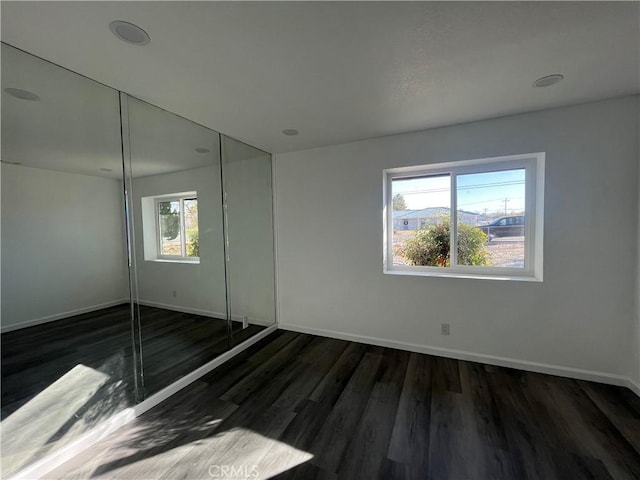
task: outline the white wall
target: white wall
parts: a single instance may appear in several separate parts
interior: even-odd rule
[[[384,342],[411,349],[592,378],[608,378],[621,382],[635,374],[634,353],[638,345],[633,336],[636,298],[638,191],[638,97],[628,97],[606,101],[278,155],[275,160],[279,283],[280,327],[353,338],[369,337],[370,342]],[[382,271],[382,172],[385,168],[533,152],[546,152],[544,283],[384,275]],[[451,323],[451,337],[440,336],[440,322]]]
[[[2,331],[56,319],[102,307],[108,304],[128,301],[127,264],[121,182],[111,179],[3,164],[1,169],[2,203]]]
[[[138,298],[141,303],[163,307],[172,307],[177,310],[217,317],[226,318],[223,236],[219,164],[205,167],[190,169],[172,173],[135,178],[133,184],[133,200]],[[196,191],[198,196],[198,207],[200,260],[200,264],[188,263],[162,262],[145,260],[144,255],[141,203],[142,197],[161,195],[189,191]]]

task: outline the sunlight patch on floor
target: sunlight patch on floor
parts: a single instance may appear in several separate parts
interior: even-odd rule
[[[109,379],[108,375],[80,364],[72,369],[0,423],[3,476],[11,474],[32,461],[35,456],[42,456],[46,445],[56,438],[60,433],[64,434],[65,428],[78,412]]]
[[[243,428],[237,428],[223,434],[221,439],[227,448],[209,457],[210,463],[206,473],[212,478],[225,478],[225,472],[228,478],[246,478],[267,479],[313,459],[313,455],[307,452],[249,429]],[[283,425],[288,424],[287,415],[282,415]],[[273,435],[277,437],[280,432],[274,431]],[[275,431],[280,429],[276,426]]]
[[[92,468],[94,478],[111,478],[115,477],[168,479],[179,478],[220,479],[267,479],[311,460],[313,455],[267,436],[242,427],[238,427],[183,444],[168,445],[166,450],[145,458],[131,458],[128,463],[123,457],[127,457],[126,444],[109,452],[110,468],[104,460],[102,466]]]

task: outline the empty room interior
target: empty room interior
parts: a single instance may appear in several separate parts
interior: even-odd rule
[[[1,1],[1,380],[0,463],[2,479],[483,479],[640,479],[640,2],[425,2]]]

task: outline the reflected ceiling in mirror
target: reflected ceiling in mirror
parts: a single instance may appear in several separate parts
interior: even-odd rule
[[[169,173],[212,165],[219,160],[219,133],[136,98],[128,96],[129,128],[132,162],[132,174],[134,178]]]
[[[118,92],[101,84],[5,44],[1,45],[2,76],[2,162],[37,168],[87,175],[117,178],[122,178],[122,170]]]

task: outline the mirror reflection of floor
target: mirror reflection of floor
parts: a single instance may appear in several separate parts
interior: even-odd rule
[[[10,475],[55,449],[61,447],[115,413],[135,403],[131,334],[130,305],[125,304],[40,325],[4,333],[0,336],[2,344],[2,402],[0,430],[2,434],[2,476]],[[229,342],[226,321],[151,307],[140,306],[141,330],[145,368],[145,390],[147,395],[154,393],[229,349],[230,344],[236,344],[262,330],[263,326],[250,325],[242,330],[242,322],[232,322],[234,334]]]

